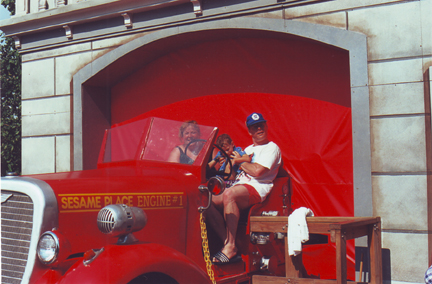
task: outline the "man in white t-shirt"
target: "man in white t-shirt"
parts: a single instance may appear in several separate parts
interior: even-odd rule
[[[246,124],[248,131],[252,138],[253,144],[247,147],[244,151],[250,156],[250,161],[241,163],[240,167],[243,171],[238,177],[234,185],[226,190],[222,195],[214,196],[210,207],[206,215],[207,219],[224,242],[224,246],[221,251],[215,254],[212,260],[214,264],[224,264],[237,262],[241,260],[241,256],[237,254],[238,250],[235,244],[236,233],[240,214],[240,210],[245,209],[254,204],[262,202],[270,192],[273,186],[273,182],[278,172],[279,167],[281,163],[281,153],[279,147],[274,143],[268,140],[268,129],[267,122],[260,113],[253,113],[247,117]]]

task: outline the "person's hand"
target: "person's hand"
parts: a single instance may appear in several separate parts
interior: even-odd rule
[[[237,151],[233,151],[233,152],[230,157],[233,161],[234,162],[236,161],[234,160],[241,158],[241,156]]]
[[[244,162],[244,160],[242,156],[236,151],[234,151],[231,155],[231,160],[233,165],[242,164],[240,163]]]
[[[221,166],[225,163],[226,159],[225,157],[218,157],[216,161],[216,162]]]
[[[246,155],[245,153],[242,157],[237,151],[234,151],[231,156],[232,162],[234,164],[242,164],[243,162],[247,162],[251,163],[253,155],[253,153],[250,155]]]

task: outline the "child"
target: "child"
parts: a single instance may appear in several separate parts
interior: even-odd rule
[[[216,144],[226,152],[231,158],[231,163],[233,167],[232,175],[227,179],[231,182],[226,183],[228,188],[234,181],[237,174],[241,172],[240,168],[240,164],[245,161],[250,161],[248,155],[239,147],[235,147],[235,146],[231,138],[228,134],[221,134],[217,139]],[[230,172],[229,166],[229,162],[226,161],[226,157],[219,151],[215,157],[208,165],[211,169],[217,165],[220,165],[219,171],[222,171],[226,173]]]

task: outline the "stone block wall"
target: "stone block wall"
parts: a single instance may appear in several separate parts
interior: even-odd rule
[[[27,53],[22,56],[22,175],[33,174],[72,171],[73,156],[72,117],[73,113],[72,92],[72,78],[75,73],[98,57],[118,46],[120,42],[128,41],[129,36],[117,38],[100,40],[49,50]]]
[[[430,88],[425,88],[424,78],[432,64],[432,16],[432,1],[362,1],[356,5],[353,1],[335,1],[286,11],[286,18],[332,26],[362,33],[367,35],[368,47],[368,67],[369,75],[372,178],[373,201],[374,215],[381,216],[383,225],[383,248],[390,251],[392,283],[401,282],[410,282],[423,283],[424,273],[428,266],[430,257],[428,253],[428,225],[429,221],[427,200],[431,198],[430,170],[430,140],[426,139],[430,132]]]

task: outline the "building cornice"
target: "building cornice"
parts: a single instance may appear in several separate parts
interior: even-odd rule
[[[0,29],[4,32],[6,36],[18,36],[53,29],[67,25],[70,26],[120,16],[125,13],[138,13],[191,2],[191,11],[193,8],[193,3],[189,0],[146,0],[142,1],[128,0],[92,0],[74,4],[61,6],[56,8],[40,11],[39,12],[13,16],[9,19],[0,21]]]
[[[141,1],[131,0],[90,0],[85,2],[74,3],[36,12],[13,16],[9,20],[0,21],[0,29],[8,36],[14,38],[15,44],[21,53],[25,53],[44,49],[85,42],[91,40],[155,30],[169,27],[189,24],[204,21],[218,20],[224,18],[231,18],[259,13],[268,12],[299,6],[326,2],[335,0],[261,0],[251,1],[247,0],[213,1],[206,2],[201,6],[203,0],[145,0]]]

